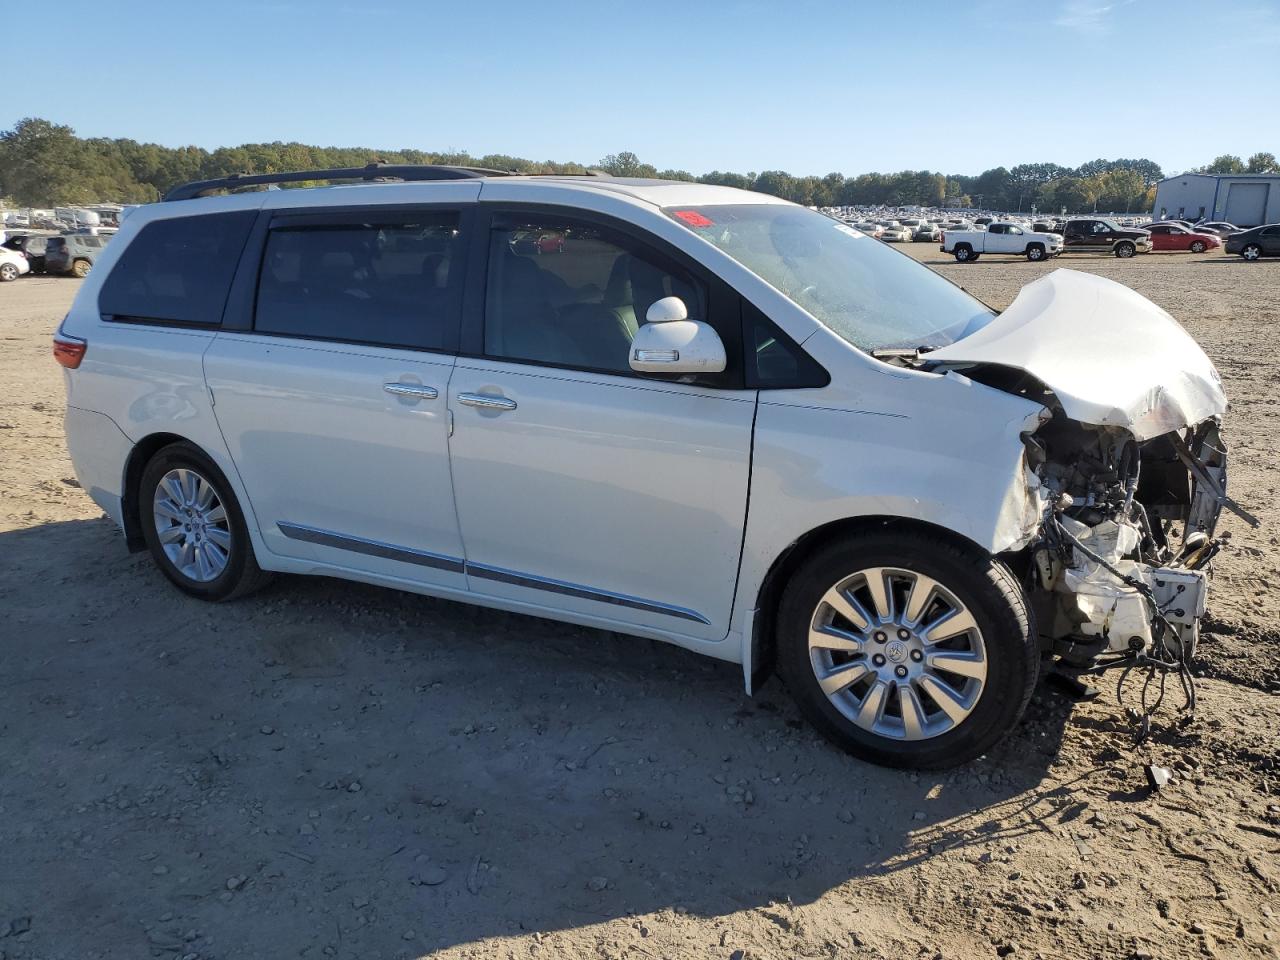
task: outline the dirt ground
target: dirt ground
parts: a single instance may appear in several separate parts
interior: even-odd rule
[[[1280,504],[1280,337],[1280,262],[1248,264],[1218,255],[1151,255],[1126,261],[1090,256],[1043,266],[992,257],[960,267],[924,243],[904,248],[1002,308],[1024,282],[1062,264],[1124,281],[1174,313],[1213,355],[1232,399],[1233,491],[1265,523],[1256,532],[1228,516],[1231,547],[1217,562],[1195,724],[1175,730],[1170,706],[1149,741],[1135,748],[1108,679],[1098,700],[1079,705],[1042,686],[1017,734],[981,762],[938,776],[871,768],[837,753],[805,727],[775,680],[754,700],[743,695],[740,669],[652,642],[329,580],[286,578],[247,601],[211,607],[177,594],[144,554],[128,555],[121,536],[77,486],[62,440],[62,376],[50,357],[50,334],[80,285],[71,279],[26,278],[0,287],[0,958],[410,958],[414,957],[685,958],[1275,957],[1280,949],[1280,663]],[[1142,769],[1150,761],[1173,769],[1173,783],[1151,794]]]

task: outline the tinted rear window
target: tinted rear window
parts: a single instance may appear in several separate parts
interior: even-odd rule
[[[229,286],[246,239],[256,215],[253,210],[228,213],[167,219],[146,225],[124,251],[104,283],[98,302],[101,314],[120,320],[152,320],[211,326],[220,323]]]
[[[456,341],[462,273],[462,242],[457,211],[426,211],[401,219],[369,223],[339,223],[273,228],[268,236],[259,282],[254,329],[263,333],[411,348],[442,349]]]

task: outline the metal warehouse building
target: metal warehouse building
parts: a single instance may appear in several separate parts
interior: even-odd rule
[[[1162,180],[1157,186],[1154,213],[1156,219],[1174,219],[1226,221],[1241,227],[1280,222],[1280,174],[1240,174],[1230,175],[1186,174]]]

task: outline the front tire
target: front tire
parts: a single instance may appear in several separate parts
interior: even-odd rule
[[[0,282],[12,282],[17,280],[19,275],[18,267],[15,264],[6,262],[0,265]]]
[[[256,563],[242,511],[224,475],[200,449],[183,441],[158,450],[144,470],[137,491],[139,517],[147,546],[160,569],[181,591],[203,600],[222,601],[242,597],[264,586],[271,578]]]
[[[1132,243],[1127,241],[1123,241],[1115,245],[1114,254],[1117,258],[1130,258],[1134,256],[1136,252],[1136,246]]]
[[[1024,592],[1007,567],[993,557],[933,535],[886,531],[831,544],[817,552],[798,569],[783,593],[778,616],[778,671],[806,718],[829,740],[860,759],[892,767],[935,769],[962,764],[985,753],[1016,725],[1030,698],[1038,674],[1039,654],[1032,614]]]
[[[1041,261],[1046,258],[1045,248],[1041,245],[1037,244],[1029,245],[1026,251],[1026,257],[1028,261],[1035,262]]]
[[[1248,244],[1243,247],[1241,251],[1241,257],[1247,261],[1256,261],[1261,258],[1262,253],[1261,246],[1257,244]]]
[[[1200,241],[1195,241],[1191,243],[1189,250],[1192,252],[1198,254],[1205,253],[1206,247],[1204,243]]]

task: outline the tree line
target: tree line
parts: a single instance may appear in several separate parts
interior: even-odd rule
[[[925,170],[845,175],[834,171],[824,176],[797,176],[778,170],[742,173],[715,171],[696,176],[686,170],[658,169],[630,152],[610,154],[591,166],[573,162],[538,161],[498,154],[475,156],[462,152],[325,147],[279,142],[251,144],[207,150],[193,146],[173,148],[129,139],[79,138],[70,127],[28,117],[0,135],[0,197],[19,207],[50,207],[109,201],[131,203],[154,201],[176,184],[233,174],[364,166],[375,159],[390,163],[467,165],[524,173],[582,174],[593,168],[616,176],[655,177],[741,187],[813,206],[904,205],[975,207],[1009,211],[1094,209],[1111,212],[1145,212],[1153,208],[1155,184],[1165,177],[1159,165],[1148,159],[1093,160],[1073,169],[1049,162],[991,168],[977,175],[947,174]],[[1280,172],[1274,154],[1259,153],[1246,160],[1225,154],[1194,173]]]

